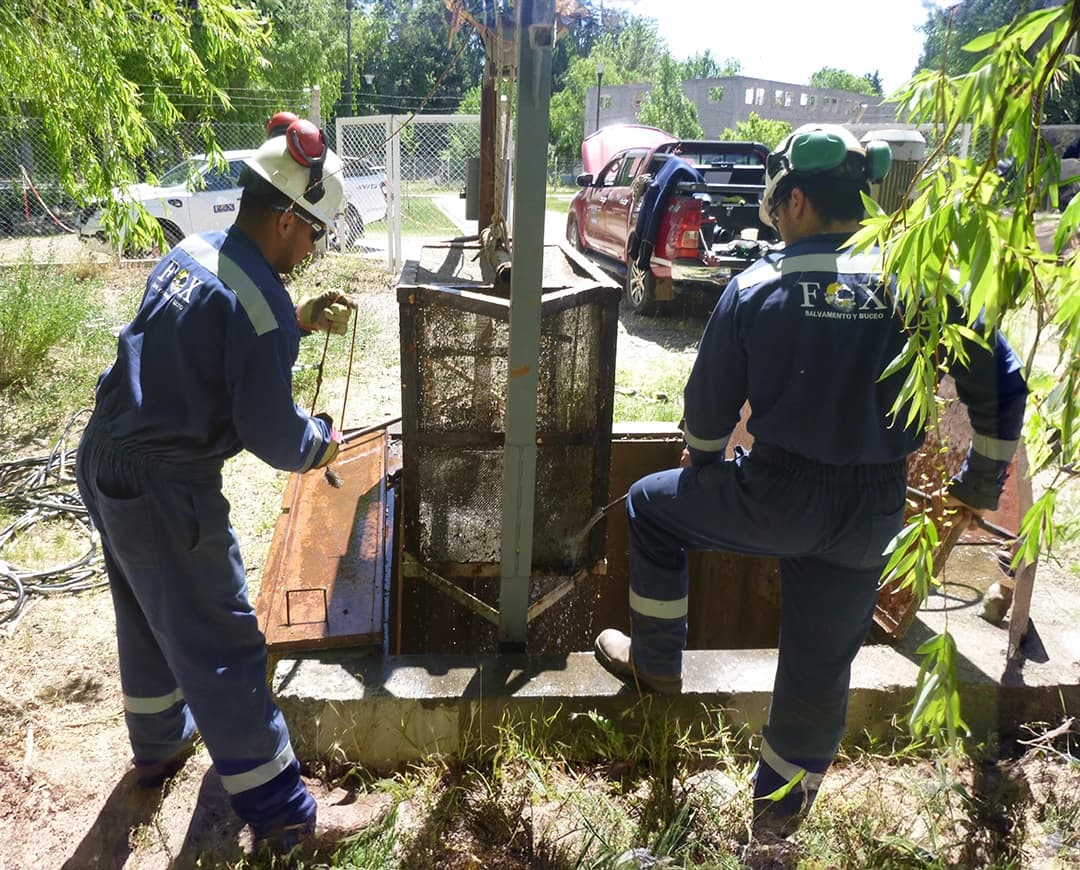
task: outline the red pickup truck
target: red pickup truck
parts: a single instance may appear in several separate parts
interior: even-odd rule
[[[774,231],[759,221],[758,204],[764,188],[764,163],[769,150],[760,143],[721,141],[671,141],[624,148],[605,161],[598,172],[578,175],[579,190],[570,202],[566,232],[568,242],[607,269],[625,276],[626,299],[631,310],[641,314],[654,313],[660,303],[688,290],[717,294],[731,278],[779,242]],[[643,189],[673,155],[693,166],[703,181],[679,181],[656,203],[660,211],[650,257],[632,257],[628,251],[632,231],[636,230]],[[588,170],[588,149],[583,145]]]

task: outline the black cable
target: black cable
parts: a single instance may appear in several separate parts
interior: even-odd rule
[[[8,525],[0,530],[0,625],[16,621],[31,597],[67,592],[79,592],[99,587],[107,583],[102,571],[103,561],[98,537],[77,489],[74,472],[77,448],[66,446],[75,424],[90,411],[84,408],[72,416],[48,456],[0,462],[0,506],[15,517]],[[2,559],[3,548],[11,539],[26,533],[35,523],[65,517],[89,537],[89,546],[83,554],[67,562],[44,569],[24,569]]]

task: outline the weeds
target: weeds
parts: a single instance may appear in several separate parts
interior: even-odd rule
[[[39,381],[54,348],[61,348],[80,342],[80,334],[95,306],[96,285],[74,281],[64,272],[38,267],[27,257],[21,260],[5,274],[0,282],[0,390],[33,388]]]

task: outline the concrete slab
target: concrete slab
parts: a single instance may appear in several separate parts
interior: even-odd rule
[[[453,754],[493,742],[504,717],[520,720],[541,716],[551,720],[552,735],[571,740],[581,725],[580,715],[593,711],[632,727],[646,711],[677,718],[681,726],[714,725],[718,710],[734,729],[746,725],[745,735],[758,732],[766,718],[776,661],[776,650],[687,651],[684,664],[684,693],[677,698],[654,697],[645,702],[602,669],[589,651],[542,657],[465,656],[384,656],[358,649],[280,659],[273,670],[273,690],[287,719],[299,757],[347,760],[383,770],[436,753]],[[861,743],[865,735],[885,736],[893,717],[903,717],[913,697],[921,657],[915,651],[927,639],[947,628],[957,641],[963,715],[977,739],[996,733],[1014,733],[1027,722],[1057,723],[1080,710],[1080,586],[1063,571],[1042,571],[1036,582],[1031,629],[1016,661],[1007,663],[1008,622],[993,627],[976,616],[982,593],[999,576],[993,546],[959,546],[947,567],[945,592],[930,597],[907,635],[895,645],[867,644],[854,662],[848,714],[848,743]]]

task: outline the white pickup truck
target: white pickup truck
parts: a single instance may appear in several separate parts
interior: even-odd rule
[[[227,228],[234,222],[242,191],[238,184],[245,158],[253,154],[254,150],[232,150],[223,152],[225,166],[213,167],[205,155],[194,155],[161,175],[158,185],[134,184],[115,194],[130,202],[140,202],[160,224],[167,243],[172,246],[191,233]],[[345,161],[343,178],[347,205],[339,232],[331,235],[331,245],[350,247],[364,234],[367,224],[386,219],[386,181],[384,169],[358,157]],[[77,225],[81,239],[101,245],[108,245],[101,223],[102,213],[100,208],[91,205],[80,214]]]

